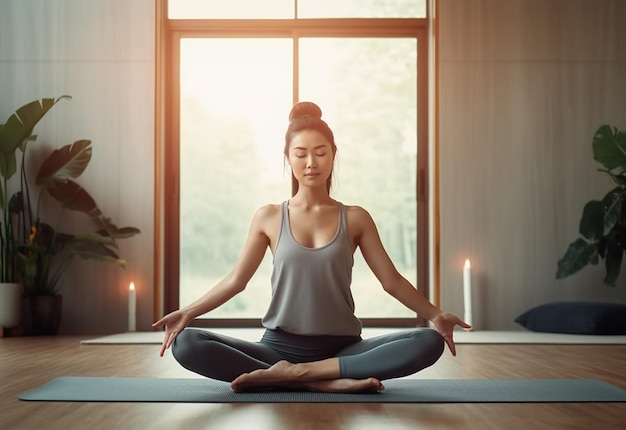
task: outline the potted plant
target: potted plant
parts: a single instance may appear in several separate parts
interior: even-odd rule
[[[54,151],[42,162],[36,177],[36,184],[39,188],[39,195],[34,206],[30,203],[28,181],[24,177],[22,195],[27,206],[23,212],[24,220],[21,224],[30,226],[30,233],[27,242],[18,247],[19,264],[22,269],[24,289],[24,332],[35,334],[55,334],[59,327],[61,307],[61,297],[58,293],[64,271],[75,256],[94,260],[111,262],[121,267],[126,267],[126,261],[117,255],[117,240],[137,235],[140,231],[134,227],[118,227],[102,213],[95,201],[87,191],[73,180],[83,173],[91,160],[92,148],[90,140],[79,140]],[[93,230],[85,233],[75,234],[59,231],[65,210],[79,211],[91,218],[95,226]],[[54,225],[44,222],[41,217],[40,205],[44,191],[61,205],[61,211],[56,218]]]
[[[62,297],[59,293],[65,270],[75,256],[109,262],[125,267],[127,262],[117,255],[117,240],[138,235],[139,229],[132,227],[117,228],[102,212],[91,195],[74,180],[84,172],[91,160],[93,150],[90,140],[79,140],[55,150],[42,162],[34,179],[37,187],[32,193],[29,181],[27,157],[29,145],[36,137],[30,133],[18,146],[22,151],[20,174],[20,189],[10,198],[11,226],[14,232],[13,263],[23,285],[23,295],[21,302],[23,332],[27,335],[48,335],[57,333],[61,317]],[[94,230],[78,234],[60,231],[66,210],[76,211],[86,214],[94,224]],[[59,204],[55,216],[43,213],[42,204],[47,195]],[[33,102],[20,109],[24,116],[35,115],[38,103]],[[43,99],[42,105],[54,104],[62,99],[70,99],[69,95],[55,99]]]
[[[623,255],[626,250],[626,132],[604,124],[595,133],[592,144],[594,160],[600,163],[604,168],[598,170],[605,173],[611,178],[615,185],[601,200],[591,200],[584,207],[579,226],[580,237],[570,244],[566,252],[558,262],[557,279],[562,279],[577,272],[589,264],[598,264],[600,259],[604,260],[605,268],[605,274],[604,283],[613,287],[620,274]]]
[[[0,124],[0,204],[2,208],[2,217],[0,221],[0,327],[14,327],[20,325],[20,305],[22,290],[17,266],[16,253],[16,245],[25,238],[19,236],[20,232],[14,230],[14,218],[19,216],[19,201],[13,198],[10,188],[12,184],[11,180],[17,169],[16,153],[18,148],[23,146],[27,140],[34,139],[32,132],[35,126],[57,102],[70,97],[63,96],[56,99],[44,99],[40,101],[34,101],[18,109],[4,124]]]

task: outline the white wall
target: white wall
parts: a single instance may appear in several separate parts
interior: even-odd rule
[[[612,185],[606,176],[596,171],[599,166],[592,159],[591,140],[598,127],[606,122],[626,130],[626,2],[619,0],[440,0],[439,4],[440,34],[440,107],[441,271],[442,306],[462,316],[462,268],[465,258],[470,258],[474,267],[475,321],[477,328],[502,329],[519,328],[512,320],[529,307],[554,300],[587,299],[626,301],[626,265],[616,288],[603,286],[604,267],[590,267],[564,281],[555,280],[557,262],[571,241],[578,237],[578,225],[584,204],[589,200],[602,198]]]
[[[79,181],[96,200],[103,212],[119,225],[131,225],[141,229],[141,235],[121,242],[120,254],[128,260],[127,270],[109,264],[80,260],[75,260],[63,288],[64,310],[61,333],[98,333],[124,331],[127,327],[127,289],[131,279],[137,284],[139,329],[148,329],[152,319],[154,178],[154,49],[155,10],[154,0],[0,0],[0,80],[2,87],[0,98],[0,121],[4,122],[18,107],[33,100],[69,94],[74,100],[57,104],[35,130],[39,137],[36,145],[47,145],[56,148],[83,138],[91,139],[94,147],[92,162]],[[63,224],[69,229],[85,222],[81,214],[69,214]]]

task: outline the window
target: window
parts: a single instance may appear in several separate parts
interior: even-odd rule
[[[258,19],[321,18],[426,18],[427,14],[426,0],[282,0],[169,0],[168,15],[169,19]]]
[[[345,203],[364,206],[374,217],[385,246],[400,272],[423,291],[427,290],[427,218],[425,186],[419,178],[425,178],[427,89],[426,21],[421,18],[391,18],[291,19],[287,12],[327,17],[349,13],[351,1],[317,2],[273,0],[260,17],[238,16],[242,9],[249,15],[253,8],[242,7],[243,1],[227,3],[241,6],[229,9],[218,7],[222,2],[201,2],[217,6],[197,13],[219,19],[186,19],[198,4],[190,0],[170,0],[170,18],[166,27],[165,123],[167,139],[165,151],[165,256],[166,312],[193,301],[230,271],[243,246],[254,210],[265,203],[278,203],[290,197],[290,175],[282,156],[288,111],[296,100],[310,100],[318,103],[335,134],[338,151],[333,197]],[[357,251],[352,280],[357,314],[366,324],[391,325],[414,324],[417,316],[386,294]],[[268,307],[270,291],[271,257],[270,252],[244,292],[208,315],[198,325],[257,323]],[[383,16],[416,15],[415,5],[422,2],[396,0],[379,2]],[[271,8],[281,19],[266,19]],[[374,10],[374,2],[363,2],[369,9]]]

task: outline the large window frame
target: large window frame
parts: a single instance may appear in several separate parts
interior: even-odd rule
[[[180,182],[180,122],[179,88],[180,78],[180,39],[185,38],[225,38],[250,37],[271,38],[294,38],[293,68],[294,72],[293,86],[294,102],[298,101],[298,46],[297,39],[307,37],[408,37],[417,39],[418,58],[417,83],[418,96],[417,105],[417,184],[417,287],[428,299],[429,295],[429,215],[428,156],[429,118],[428,114],[430,57],[428,44],[429,24],[428,18],[281,19],[271,20],[257,20],[167,19],[167,0],[157,0],[157,49],[156,54],[157,68],[156,91],[157,121],[156,176],[157,198],[157,215],[156,223],[157,233],[155,256],[156,265],[159,269],[155,273],[164,287],[155,301],[155,314],[173,311],[179,307],[179,286]],[[426,320],[418,315],[414,318],[362,318],[363,326],[392,327],[426,326]],[[192,325],[202,327],[261,327],[260,319],[214,319],[195,319]]]

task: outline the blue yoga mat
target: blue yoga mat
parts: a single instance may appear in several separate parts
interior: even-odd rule
[[[584,402],[626,402],[626,390],[599,380],[587,379],[453,379],[400,379],[384,381],[385,389],[382,393],[358,394],[277,391],[246,393],[233,393],[228,383],[200,378],[143,378],[61,377],[18,397],[25,401],[98,402],[245,403],[503,403]]]

